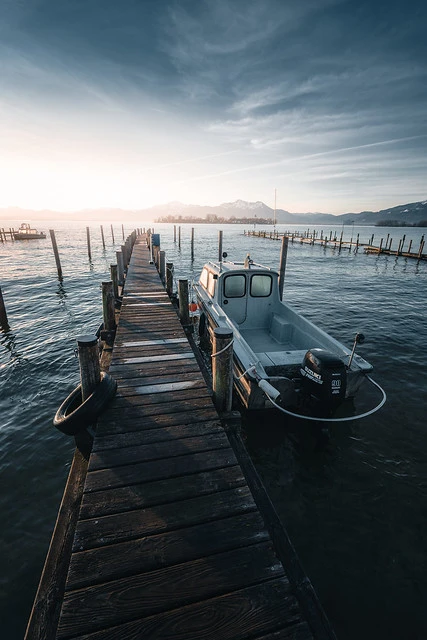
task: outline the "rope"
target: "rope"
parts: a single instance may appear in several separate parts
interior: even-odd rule
[[[356,420],[372,415],[382,407],[386,401],[387,397],[385,392],[380,385],[373,380],[370,376],[366,375],[367,379],[381,391],[383,397],[380,403],[370,411],[354,416],[339,418],[326,418],[306,416],[302,414],[298,414],[285,409],[274,402],[268,394],[264,391],[265,394],[273,405],[282,412],[293,417],[300,418],[306,420],[318,422],[344,422]]]
[[[224,352],[233,345],[234,341],[234,337],[223,349],[219,351],[214,354],[211,354],[212,359],[213,358],[216,357]]]

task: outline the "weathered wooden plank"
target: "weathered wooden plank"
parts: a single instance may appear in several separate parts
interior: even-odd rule
[[[229,466],[236,464],[236,459],[231,448],[225,449],[219,448],[211,451],[184,455],[168,459],[139,463],[129,466],[117,467],[113,470],[104,470],[89,472],[86,479],[85,492],[96,491],[145,482],[204,471]]]
[[[137,377],[128,377],[134,374],[128,371],[127,371],[125,376],[120,377],[116,375],[113,376],[119,383],[119,388],[122,389],[134,386],[136,387],[140,386],[142,387],[153,384],[166,384],[175,383],[179,378],[179,381],[184,381],[203,380],[203,376],[200,372],[198,365],[195,365],[192,372],[191,370],[185,373],[181,369],[172,374],[169,372],[162,375],[157,375],[157,372],[145,371],[144,375]]]
[[[124,623],[138,617],[151,615],[186,605],[275,578],[283,576],[283,568],[276,558],[269,542],[262,542],[251,546],[218,554],[128,578],[121,579],[65,594],[62,612],[58,630],[58,638],[65,638],[71,629],[74,633],[95,631],[110,626]],[[76,619],[75,612],[78,607],[79,614]]]
[[[71,561],[67,584],[67,591],[146,572],[241,547],[268,540],[269,536],[258,512],[247,513],[203,524],[199,524],[181,529],[95,549],[74,553]]]
[[[98,432],[104,435],[111,435],[115,433],[121,433],[156,428],[181,424],[189,424],[217,419],[218,416],[213,407],[195,408],[190,412],[186,411],[167,414],[159,415],[157,410],[152,413],[146,411],[144,415],[135,408],[135,414],[134,418],[124,416],[117,412],[117,416],[109,415],[108,422],[102,415],[98,423]]]
[[[215,420],[190,424],[184,424],[156,429],[144,430],[120,434],[116,434],[112,436],[104,436],[98,432],[93,444],[92,452],[95,453],[108,449],[119,449],[123,447],[160,442],[204,435],[221,431],[222,433],[223,429],[219,420]]]
[[[106,450],[99,452],[92,452],[89,463],[88,471],[93,471],[110,468],[152,460],[157,460],[199,452],[219,449],[222,448],[226,449],[230,448],[229,440],[223,431],[211,434],[206,434],[202,437],[191,437],[163,442],[129,446],[115,450]]]
[[[206,385],[202,377],[197,378],[193,377],[191,380],[181,381],[182,380],[167,383],[159,382],[150,385],[146,384],[137,386],[127,386],[126,380],[122,380],[118,387],[116,398],[120,398],[127,399],[132,396],[144,396],[141,401],[145,403],[151,403],[174,402],[175,399],[197,397],[210,397],[206,389]]]
[[[95,518],[107,515],[140,509],[160,504],[170,503],[243,486],[245,485],[245,478],[239,467],[235,466],[222,468],[176,478],[166,479],[84,494],[80,514],[80,520]]]
[[[184,398],[173,401],[171,397],[165,398],[162,403],[155,400],[160,400],[159,395],[148,396],[151,402],[144,401],[147,396],[130,395],[125,397],[119,397],[112,402],[110,410],[111,421],[118,417],[122,417],[125,411],[131,410],[133,415],[134,420],[143,419],[149,416],[159,416],[159,414],[175,414],[186,412],[190,412],[194,409],[201,409],[213,407],[211,396],[207,393],[205,389],[196,389],[191,392],[175,392]]]
[[[246,640],[260,637],[264,634],[282,629],[285,633],[289,629],[289,635],[278,636],[278,640],[308,640],[313,639],[309,631],[304,635],[300,630],[301,626],[298,606],[294,597],[290,594],[289,585],[286,578],[279,578],[220,596],[145,618],[137,617],[133,621],[76,638],[76,640],[117,640],[121,639],[132,640],[184,640]]]
[[[141,380],[146,377],[166,375],[175,379],[182,373],[186,375],[189,373],[200,372],[200,369],[195,358],[190,358],[177,361],[150,363],[149,367],[139,364],[134,364],[126,365],[114,362],[108,371],[118,380],[123,379],[130,379],[136,376]]]
[[[180,501],[178,510],[176,504],[172,503],[159,505],[149,508],[127,512],[125,517],[121,514],[114,514],[94,519],[79,521],[76,530],[73,551],[80,551],[155,534],[196,524],[212,521],[245,512],[255,510],[256,506],[250,493],[246,486]]]

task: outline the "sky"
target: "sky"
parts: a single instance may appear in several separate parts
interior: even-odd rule
[[[0,0],[0,207],[15,206],[68,212],[84,208],[113,207],[140,209],[172,201],[211,206],[237,200],[262,201],[273,208],[276,193],[276,206],[292,212],[318,211],[336,213],[376,210],[427,198],[427,3],[419,1],[341,0]]]

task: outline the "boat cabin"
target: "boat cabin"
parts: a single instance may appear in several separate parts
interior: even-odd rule
[[[238,326],[243,325],[247,328],[265,327],[269,323],[274,307],[280,303],[278,284],[278,273],[264,266],[255,264],[250,261],[244,263],[226,262],[217,263],[209,262],[203,268],[199,282],[211,299],[219,305],[227,316]]]

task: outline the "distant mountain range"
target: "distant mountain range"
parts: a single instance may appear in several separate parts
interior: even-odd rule
[[[0,220],[32,221],[55,220],[72,217],[76,221],[107,223],[130,222],[134,220],[136,224],[143,224],[168,218],[184,222],[187,217],[204,219],[213,222],[219,218],[229,221],[244,219],[274,219],[274,210],[262,202],[248,202],[241,200],[216,206],[188,205],[178,202],[173,202],[144,209],[130,210],[111,208],[87,209],[65,214],[60,212],[48,210],[37,211],[15,207],[0,210]],[[281,224],[343,224],[374,225],[380,222],[416,224],[427,219],[427,200],[398,206],[376,212],[368,211],[335,215],[324,213],[294,213],[281,209],[276,209],[276,223]]]

